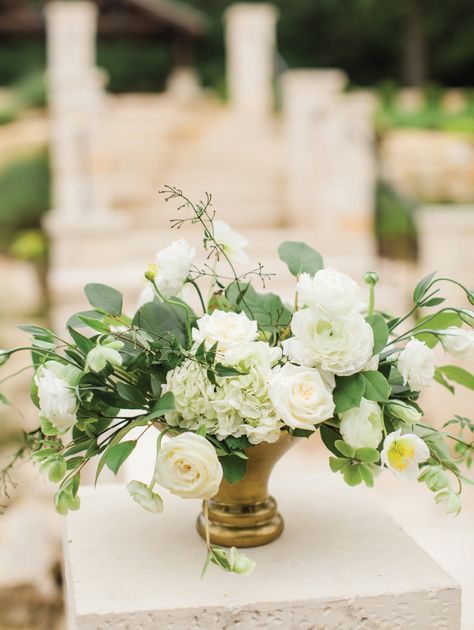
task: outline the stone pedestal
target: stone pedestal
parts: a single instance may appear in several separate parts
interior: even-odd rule
[[[270,4],[242,4],[233,4],[226,12],[226,47],[227,77],[230,100],[231,105],[236,112],[248,115],[261,116],[268,116],[273,109],[274,101],[274,93],[273,86],[275,58],[275,30],[278,13],[274,6]]]
[[[199,576],[205,552],[203,543],[194,530],[195,518],[200,508],[199,501],[182,500],[166,494],[164,514],[151,515],[132,502],[123,485],[82,489],[82,510],[68,515],[65,545],[69,629],[98,630],[109,628],[188,630],[256,629],[283,628],[290,630],[356,630],[382,629],[393,630],[457,630],[460,623],[460,591],[454,581],[401,530],[377,505],[366,490],[347,488],[338,477],[327,475],[277,475],[271,487],[286,522],[286,529],[279,540],[268,546],[248,550],[248,554],[258,562],[254,573],[247,577],[223,573],[212,565],[203,581]]]

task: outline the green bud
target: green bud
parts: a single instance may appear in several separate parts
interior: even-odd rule
[[[230,570],[235,573],[242,575],[249,575],[254,569],[256,565],[255,561],[242,554],[240,554],[236,548],[232,547],[230,551]]]
[[[67,471],[67,466],[65,460],[61,457],[57,457],[52,460],[49,464],[48,469],[48,475],[50,482],[57,483],[61,481],[65,475]]]
[[[446,488],[449,489],[450,483],[449,477],[445,470],[440,465],[434,466],[427,466],[423,468],[422,473],[418,476],[419,481],[424,482],[433,493]]]
[[[402,401],[393,400],[388,403],[386,408],[392,415],[410,424],[414,424],[421,418],[422,414],[414,407]]]
[[[458,515],[462,507],[461,500],[459,495],[450,490],[443,490],[436,495],[435,500],[437,504],[444,503],[445,505],[445,511],[449,514]]]
[[[370,286],[374,287],[379,281],[379,275],[376,271],[372,271],[370,272],[366,272],[363,277],[364,282]]]
[[[62,515],[66,515],[69,509],[69,504],[67,492],[59,490],[56,494],[54,498],[56,511]]]
[[[144,275],[147,280],[152,282],[155,280],[157,273],[157,265],[155,264],[150,264],[147,270]]]

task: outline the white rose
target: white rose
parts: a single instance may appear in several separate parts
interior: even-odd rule
[[[361,402],[359,407],[348,410],[340,415],[340,431],[344,441],[355,449],[364,447],[377,448],[382,440],[383,432],[383,416],[381,408],[374,402],[362,398]]]
[[[155,263],[150,269],[155,275],[155,282],[158,289],[165,298],[171,298],[179,295],[188,276],[195,256],[195,249],[189,245],[185,239],[180,239],[173,242],[167,247],[156,254]],[[139,299],[138,306],[142,306],[145,303],[153,300],[155,296],[155,290],[150,286],[144,289]]]
[[[210,348],[218,341],[218,350],[224,352],[238,344],[256,339],[258,333],[257,322],[249,319],[244,313],[227,312],[219,310],[215,310],[211,315],[206,314],[197,321],[197,328],[194,328],[192,332],[193,340],[199,344],[203,341],[207,342],[205,347]]]
[[[95,372],[100,372],[106,367],[107,363],[113,366],[120,366],[122,363],[122,357],[118,351],[123,348],[124,344],[119,340],[117,340],[110,336],[98,343],[87,355],[85,369],[86,371],[91,370]]]
[[[439,332],[441,338],[441,342],[446,352],[455,357],[464,358],[470,354],[474,346],[474,331],[473,331],[453,326]]]
[[[401,429],[387,435],[385,439],[381,455],[381,460],[384,465],[400,478],[417,478],[419,474],[419,464],[427,460],[430,456],[430,452],[428,447],[423,440],[414,434],[407,434],[401,435]]]
[[[435,353],[425,343],[413,338],[406,344],[404,349],[399,355],[397,364],[400,372],[404,380],[404,384],[408,384],[412,391],[419,391],[429,385],[435,373]]]
[[[41,414],[55,429],[62,433],[70,429],[77,421],[76,414],[78,403],[74,390],[82,374],[79,369],[54,361],[49,361],[40,367],[35,377],[35,382],[38,389],[38,395]]]
[[[215,240],[222,248],[231,261],[237,263],[247,263],[249,259],[244,249],[248,244],[248,240],[244,237],[235,231],[226,223],[220,220],[216,220],[214,223],[214,231],[213,235]]]
[[[358,284],[347,275],[330,268],[320,270],[312,277],[307,273],[302,273],[297,284],[296,289],[300,306],[317,306],[329,313],[333,313],[339,315],[344,315],[349,313],[358,306],[360,302]]]
[[[322,378],[318,370],[313,368],[296,366],[287,362],[283,367],[275,369],[269,381],[269,395],[277,413],[289,427],[314,431],[315,425],[332,417],[335,409],[332,395]]]
[[[214,448],[205,438],[194,433],[188,432],[172,438],[161,447],[157,455],[154,477],[157,483],[165,487],[171,492],[183,498],[193,498],[210,499],[217,493],[223,476],[223,471]]]
[[[298,311],[293,315],[291,326],[294,338],[284,341],[283,346],[284,353],[294,362],[312,367],[317,366],[324,370],[340,376],[345,376],[353,374],[359,371],[366,365],[372,354],[374,341],[372,329],[359,312],[353,311],[347,315],[329,315],[317,306]]]
[[[133,480],[127,484],[127,489],[134,501],[146,510],[152,513],[159,513],[163,512],[163,500],[159,495],[151,490],[149,486],[139,481]]]

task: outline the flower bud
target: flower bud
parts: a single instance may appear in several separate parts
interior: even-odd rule
[[[446,513],[451,514],[455,516],[458,515],[462,507],[461,501],[459,495],[455,493],[451,490],[447,489],[440,492],[436,495],[435,499],[436,503],[444,503]]]
[[[135,502],[146,510],[152,513],[161,513],[163,510],[163,501],[161,496],[151,490],[151,488],[142,482],[134,480],[127,484],[127,489],[130,495]]]
[[[449,489],[450,483],[449,477],[445,470],[441,466],[435,465],[437,466],[428,466],[424,467],[421,473],[418,478],[420,482],[424,482],[432,492],[436,492],[445,488]]]
[[[391,414],[397,418],[402,420],[407,423],[412,424],[418,422],[422,415],[416,408],[402,401],[397,400],[393,400],[388,403],[386,408]]]
[[[363,277],[364,282],[370,286],[374,287],[379,281],[380,278],[378,273],[374,271],[370,271],[372,272],[366,272]]]
[[[56,457],[48,466],[48,477],[51,482],[56,483],[61,481],[65,475],[67,470],[67,466],[65,460],[61,457]]]
[[[256,565],[255,561],[242,554],[240,554],[236,548],[232,547],[230,551],[230,570],[235,573],[242,575],[249,575],[254,569]]]
[[[150,264],[147,270],[144,275],[146,279],[150,281],[154,281],[156,277],[157,273],[157,265],[155,264]]]

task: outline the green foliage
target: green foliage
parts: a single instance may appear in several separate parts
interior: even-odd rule
[[[250,283],[244,283],[232,282],[226,290],[226,296],[234,310],[237,312],[244,312],[248,317],[257,321],[259,328],[266,332],[279,334],[282,329],[289,327],[291,319],[291,314],[278,295],[271,293],[263,294],[258,292],[252,287]]]
[[[241,480],[244,476],[246,472],[247,465],[246,460],[241,458],[236,455],[226,455],[219,458],[223,469],[224,479],[230,483],[233,484]]]
[[[123,297],[119,291],[106,285],[92,283],[87,285],[84,290],[90,304],[100,311],[113,316],[120,316],[122,312]]]
[[[442,366],[437,369],[441,372],[444,377],[453,382],[461,385],[474,391],[474,375],[467,370],[461,367],[453,365],[449,365],[445,366]]]
[[[361,373],[357,373],[353,375],[345,377],[336,377],[336,388],[333,396],[335,404],[335,412],[339,414],[359,406],[365,390],[365,381]]]
[[[111,447],[107,452],[106,459],[106,463],[109,469],[113,471],[116,475],[121,466],[126,460],[135,448],[137,443],[135,439],[132,441],[128,441],[122,442]]]
[[[302,273],[306,272],[313,276],[318,271],[324,267],[322,256],[316,251],[304,242],[286,241],[281,244],[278,249],[278,254],[281,260],[286,263],[291,274],[297,277]]]
[[[379,182],[376,191],[375,230],[379,254],[389,258],[416,259],[418,250],[416,227],[414,218],[415,204],[404,198],[386,183]]]
[[[380,353],[385,347],[387,343],[389,335],[389,330],[386,322],[384,318],[379,314],[377,313],[372,315],[367,316],[366,320],[370,325],[372,327],[374,339],[374,343],[373,354],[375,355]]]
[[[361,373],[365,383],[364,394],[363,394],[366,399],[378,402],[383,402],[388,400],[389,398],[391,388],[387,379],[378,371],[365,371]]]
[[[50,177],[48,159],[46,152],[40,152],[17,160],[3,167],[0,173],[0,249],[7,250],[14,236],[24,230],[39,229],[41,218],[50,206],[49,181]]]

